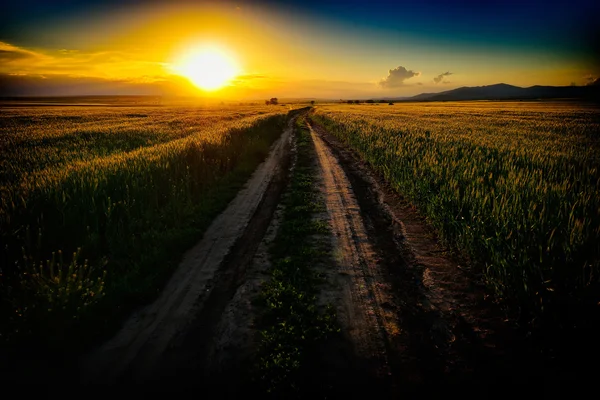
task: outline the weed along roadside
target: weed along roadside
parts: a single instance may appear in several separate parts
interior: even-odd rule
[[[326,263],[331,257],[328,246],[320,239],[329,233],[327,223],[317,216],[325,207],[316,185],[318,172],[315,163],[315,150],[305,121],[302,117],[297,120],[295,128],[296,160],[289,186],[282,200],[283,219],[270,251],[272,266],[269,281],[265,283],[257,301],[265,307],[259,322],[261,339],[256,363],[255,378],[259,390],[277,396],[306,396],[320,386],[319,349],[330,339],[339,333],[334,311],[328,304],[319,304],[319,288],[324,282],[315,269],[315,265]]]

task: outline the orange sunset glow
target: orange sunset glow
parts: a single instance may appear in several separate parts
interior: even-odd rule
[[[518,32],[528,27],[498,21],[485,26],[483,19],[473,19],[472,24],[446,19],[433,13],[420,23],[418,7],[401,12],[404,23],[392,18],[398,5],[385,9],[354,10],[353,6],[343,9],[325,5],[322,12],[311,12],[311,8],[294,5],[287,7],[272,6],[267,2],[150,2],[144,6],[127,3],[118,7],[84,8],[71,14],[58,12],[33,23],[23,13],[21,29],[16,28],[17,18],[7,22],[4,35],[0,35],[0,74],[10,93],[67,94],[143,94],[190,95],[234,99],[259,99],[273,95],[281,97],[317,97],[321,98],[407,96],[468,86],[490,85],[501,82],[524,87],[535,85],[585,85],[600,76],[598,60],[590,49],[594,44],[575,31],[557,41],[542,35],[552,24],[539,19],[538,35]],[[396,73],[388,79],[396,67],[405,73]],[[584,29],[588,21],[581,17]],[[463,20],[472,18],[465,12]]]

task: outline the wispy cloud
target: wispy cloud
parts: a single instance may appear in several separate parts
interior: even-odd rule
[[[35,60],[39,60],[44,58],[41,54],[15,46],[5,42],[0,42],[0,62],[5,63],[13,63],[23,61],[31,62]]]
[[[163,63],[152,61],[133,53],[114,51],[84,52],[64,49],[56,50],[34,50],[16,46],[5,42],[0,42],[0,73],[7,74],[32,75],[61,74],[72,76],[90,77],[110,79],[117,79],[141,77],[151,75],[166,75]]]
[[[231,82],[231,85],[238,87],[256,87],[256,85],[263,85],[268,79],[267,75],[257,74],[244,74],[236,76]]]
[[[388,76],[381,80],[379,83],[380,86],[386,88],[394,88],[401,87],[406,80],[411,78],[420,76],[422,74],[420,72],[416,72],[412,70],[407,70],[404,66],[399,66],[394,69],[390,69],[388,72]]]
[[[148,76],[138,78],[134,80],[130,79],[109,79],[96,77],[72,76],[61,74],[0,74],[0,96],[39,96],[70,95],[74,96],[83,95],[162,95],[195,93],[196,91],[187,80],[182,77],[172,75],[160,77]]]
[[[434,77],[433,81],[437,84],[443,81],[444,77],[454,74],[450,72],[446,72]],[[445,81],[442,83],[449,83],[451,82]]]

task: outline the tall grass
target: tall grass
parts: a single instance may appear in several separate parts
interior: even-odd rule
[[[341,106],[320,107],[313,118],[353,148],[391,183],[394,188],[413,202],[437,229],[445,242],[462,251],[479,267],[487,284],[500,296],[518,305],[526,318],[543,315],[558,322],[569,318],[568,313],[587,304],[586,312],[593,311],[599,299],[600,265],[600,135],[600,120],[594,109],[576,105],[505,103],[450,103],[442,105],[416,104],[397,105],[394,109],[369,106]]]
[[[113,109],[81,108],[10,110],[0,118],[3,174],[0,183],[0,237],[2,242],[0,288],[0,335],[5,348],[63,348],[67,345],[77,348],[94,340],[97,333],[110,328],[133,307],[154,295],[178,261],[183,251],[197,240],[212,218],[224,208],[257,165],[264,159],[271,144],[281,133],[286,117],[282,111],[265,107],[207,109],[157,108]]]

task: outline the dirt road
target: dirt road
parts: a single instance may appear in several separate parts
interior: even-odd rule
[[[340,301],[336,305],[337,315],[343,331],[353,345],[356,357],[372,363],[377,375],[385,376],[390,373],[387,360],[386,337],[398,333],[399,329],[394,313],[389,307],[390,296],[381,283],[385,281],[378,258],[368,237],[360,209],[349,180],[331,151],[318,134],[311,128],[311,134],[319,161],[320,173],[323,178],[323,190],[333,236],[333,252],[337,266],[336,286],[340,289]]]
[[[504,321],[495,305],[485,302],[486,292],[438,243],[433,232],[413,208],[397,194],[350,150],[316,124],[310,124],[310,130],[315,152],[321,192],[326,206],[326,219],[331,231],[330,245],[334,263],[326,267],[327,297],[336,312],[341,331],[340,344],[332,343],[339,353],[323,351],[322,369],[343,368],[331,384],[331,392],[354,394],[364,391],[391,398],[408,393],[439,394],[461,382],[460,392],[477,391],[478,385],[498,385],[508,376],[517,381],[538,384],[527,371],[540,367],[527,361],[525,344],[516,340],[514,327]],[[255,322],[260,309],[252,305],[269,268],[268,246],[276,232],[280,213],[278,206],[288,180],[293,152],[294,122],[292,118],[282,136],[273,146],[269,156],[223,213],[214,221],[200,242],[186,254],[181,264],[157,300],[130,318],[115,337],[100,347],[85,360],[83,377],[89,383],[165,385],[206,387],[221,383],[221,395],[238,394],[252,366],[258,336]],[[311,372],[316,377],[332,372],[317,369]]]

